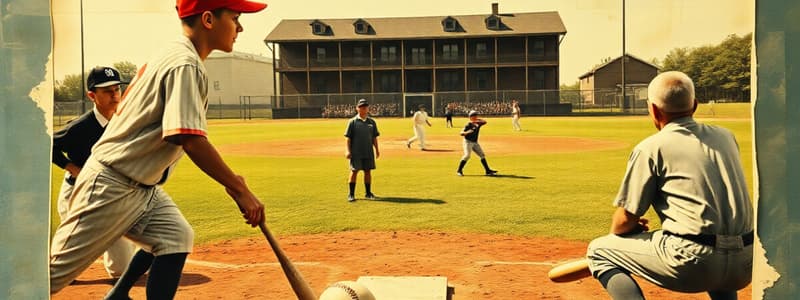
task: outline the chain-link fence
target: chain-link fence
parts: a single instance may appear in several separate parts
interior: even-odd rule
[[[626,87],[626,95],[624,99],[619,89],[576,90],[496,91],[419,93],[373,93],[290,95],[275,96],[255,95],[240,95],[238,104],[223,104],[221,99],[210,99],[207,115],[208,119],[271,119],[304,118],[349,118],[356,114],[354,106],[359,99],[367,99],[370,103],[370,114],[377,117],[408,117],[421,105],[425,105],[431,115],[435,117],[443,116],[447,107],[456,115],[465,115],[471,110],[476,110],[485,115],[509,115],[511,111],[511,100],[518,100],[524,116],[593,115],[626,115],[647,114],[647,86]],[[55,102],[54,119],[55,126],[61,126],[88,110],[92,109],[92,102]],[[730,99],[717,99],[717,103],[735,101]],[[709,101],[700,99],[701,103]]]

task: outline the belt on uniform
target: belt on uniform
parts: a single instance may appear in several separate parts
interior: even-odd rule
[[[686,234],[678,234],[667,231],[663,231],[667,234],[685,239],[704,245],[708,246],[715,247],[717,243],[717,235],[710,235],[702,234],[698,235]],[[753,230],[741,236],[743,246],[747,246],[752,245],[754,239],[754,235]]]

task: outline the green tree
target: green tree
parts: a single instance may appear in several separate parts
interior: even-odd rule
[[[580,81],[575,81],[574,83],[569,85],[565,84],[561,84],[560,86],[560,90],[562,91],[573,90],[579,90],[580,88]]]
[[[126,82],[130,82],[137,73],[137,66],[129,61],[121,61],[113,64],[113,67],[119,71],[121,76],[122,80]]]
[[[80,101],[83,97],[82,83],[83,79],[80,74],[71,74],[65,76],[63,80],[57,81],[55,82],[54,93],[54,101],[59,102],[71,102]]]
[[[685,70],[688,63],[689,55],[690,50],[685,47],[683,48],[676,48],[670,51],[665,57],[663,61],[662,67],[662,71],[670,71],[677,70],[681,71]]]

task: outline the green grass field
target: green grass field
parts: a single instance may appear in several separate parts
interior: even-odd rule
[[[345,157],[281,157],[221,154],[235,171],[244,176],[253,190],[267,206],[267,223],[277,235],[320,233],[353,230],[435,230],[455,232],[474,232],[553,237],[587,241],[607,232],[613,208],[611,202],[616,193],[631,148],[643,138],[656,132],[647,116],[627,117],[528,117],[521,120],[524,132],[512,132],[509,118],[488,118],[489,125],[482,130],[481,136],[538,136],[575,137],[618,141],[627,145],[619,149],[546,154],[520,153],[497,155],[487,151],[487,157],[492,167],[514,177],[454,176],[461,153],[459,149],[450,155],[384,155],[377,162],[378,168],[373,175],[373,190],[383,201],[345,201],[347,171]],[[185,157],[165,186],[196,231],[196,243],[256,235],[258,231],[245,225],[234,204],[221,187],[204,174]],[[217,146],[248,142],[292,140],[297,143],[313,139],[342,137],[343,154],[345,119],[329,120],[257,120],[249,121],[219,120],[211,122],[209,138]],[[749,103],[736,104],[713,104],[714,114],[703,104],[696,113],[697,120],[729,128],[737,135],[749,187],[752,192],[752,141]],[[411,136],[410,119],[377,119],[384,152],[386,141],[401,141]],[[466,118],[454,119],[456,128],[444,128],[444,118],[435,118],[433,127],[428,129],[428,140],[461,139],[458,133]],[[53,202],[61,183],[63,173],[57,166],[52,173]],[[477,174],[480,170],[478,159],[474,156],[465,169],[468,173]],[[362,176],[358,177],[357,196],[363,196]],[[54,228],[59,218],[53,213]],[[651,211],[650,220],[657,219]]]

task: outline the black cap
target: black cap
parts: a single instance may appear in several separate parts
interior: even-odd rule
[[[366,106],[370,105],[369,104],[366,99],[359,99],[357,103],[357,107]]]
[[[104,87],[121,84],[126,84],[127,82],[122,81],[120,75],[119,71],[113,68],[109,67],[101,67],[99,66],[92,69],[89,74],[87,80],[87,84],[88,90],[92,90],[97,87]]]
[[[421,104],[417,106],[419,107],[417,108],[421,109],[425,109],[427,107],[423,104]]]

